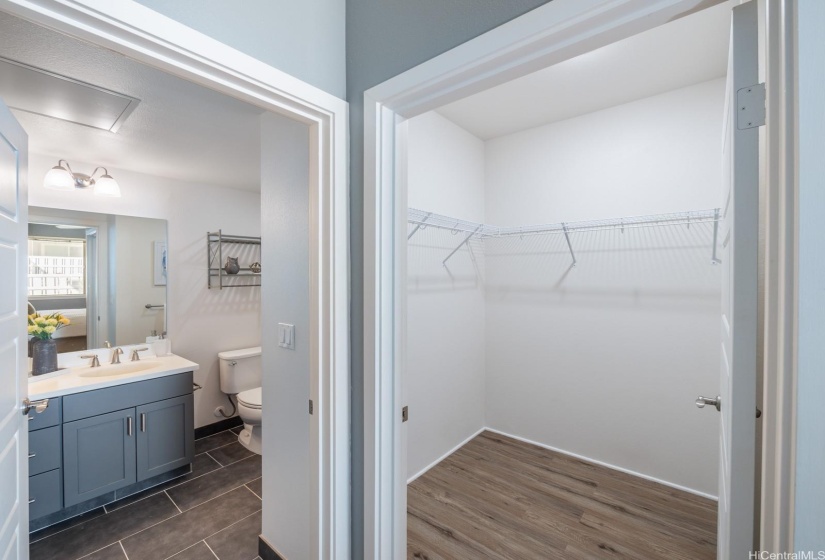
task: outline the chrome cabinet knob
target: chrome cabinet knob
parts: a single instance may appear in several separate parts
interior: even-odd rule
[[[715,407],[718,412],[721,408],[721,400],[719,394],[715,398],[711,398],[700,396],[696,399],[695,403],[698,408],[703,408],[707,405],[711,405]]]

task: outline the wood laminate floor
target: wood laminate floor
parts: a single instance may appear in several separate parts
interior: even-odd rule
[[[634,559],[702,560],[716,558],[716,502],[688,493],[493,433],[483,432],[408,486],[408,559],[447,560],[478,559]]]

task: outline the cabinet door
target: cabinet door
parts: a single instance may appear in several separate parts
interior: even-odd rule
[[[68,507],[136,482],[135,409],[131,408],[63,424],[64,476],[64,507]]]
[[[193,396],[191,394],[136,407],[138,425],[137,440],[137,480],[141,481],[191,463],[194,457]]]

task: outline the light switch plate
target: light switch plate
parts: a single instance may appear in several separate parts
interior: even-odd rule
[[[278,334],[279,346],[285,348],[294,350],[295,346],[295,342],[294,325],[290,324],[280,323],[278,325]]]

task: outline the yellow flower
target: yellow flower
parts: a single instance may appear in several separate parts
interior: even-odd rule
[[[59,318],[59,322],[64,325],[68,325],[72,322],[68,318],[64,316],[60,316]]]
[[[28,328],[28,334],[34,334],[38,331],[38,327],[34,325],[29,325]]]
[[[43,329],[46,333],[51,334],[52,334],[57,330],[55,326],[51,325],[50,325],[48,326],[47,326]]]
[[[47,325],[46,319],[42,317],[38,316],[34,320],[37,325],[42,327]]]
[[[53,317],[47,319],[47,324],[51,326],[56,326],[58,323],[58,319],[57,319]]]

